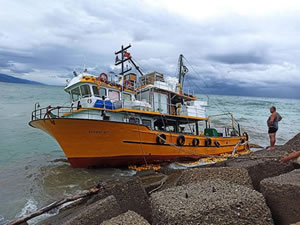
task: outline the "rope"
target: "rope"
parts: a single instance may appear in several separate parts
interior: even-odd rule
[[[166,181],[167,181],[168,177],[167,177],[163,178],[163,179],[158,187],[150,191],[149,190],[149,194],[150,194],[162,188]]]
[[[240,140],[234,147],[233,151],[232,152],[232,157],[235,155],[236,149],[238,146],[242,146],[248,144],[248,141],[246,141],[243,143],[242,144]],[[247,150],[247,147],[246,148]]]
[[[224,113],[228,113],[231,111],[227,110],[227,108],[223,106],[223,107],[225,110],[225,111],[217,104],[212,101],[211,101],[214,105]],[[189,61],[183,56],[183,57],[192,69],[199,77],[200,79],[201,77],[201,75],[197,72]],[[202,81],[205,87],[208,88],[209,88],[207,84],[205,82],[203,78]],[[208,99],[209,101],[209,97],[206,93],[205,95]],[[235,120],[234,122],[237,124],[238,124]],[[202,88],[197,87],[197,88],[202,89]]]

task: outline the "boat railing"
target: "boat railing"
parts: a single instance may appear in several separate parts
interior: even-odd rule
[[[124,101],[115,102],[112,104],[106,105],[105,101],[101,107],[89,108],[81,107],[81,108],[70,106],[48,106],[43,108],[36,104],[35,109],[32,113],[31,118],[33,120],[37,120],[49,118],[57,118],[66,117],[70,118],[75,117],[79,117],[89,119],[94,119],[99,116],[99,111],[93,109],[110,110],[118,109],[122,108],[153,112],[159,112],[163,114],[177,115],[188,116],[201,117],[205,117],[205,108],[192,107],[188,110],[183,107],[178,108],[176,105],[167,104],[166,108],[160,108],[154,109],[153,106],[146,102],[142,101],[126,101],[122,100]]]
[[[241,130],[240,125],[235,119],[232,112],[231,114],[230,112],[228,113],[227,113],[212,115],[208,116],[208,121],[207,119],[208,125],[209,128],[211,126],[212,118],[225,116],[229,116],[229,117],[231,121],[231,125],[227,127],[225,127],[225,134],[232,136],[237,136],[237,135],[241,136]]]
[[[59,118],[64,116],[69,113],[71,113],[76,110],[78,110],[78,108],[76,107],[58,106],[54,107],[49,106],[47,107],[41,108],[39,107],[35,108],[35,109],[32,113],[31,118],[32,120],[36,120],[48,118]]]

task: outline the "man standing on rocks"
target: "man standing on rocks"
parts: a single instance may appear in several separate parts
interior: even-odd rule
[[[273,106],[270,108],[270,112],[271,114],[267,121],[268,128],[268,132],[270,140],[270,146],[266,148],[268,149],[266,150],[274,150],[275,146],[276,138],[276,133],[278,129],[278,122],[282,120],[282,118],[279,113],[276,112],[276,108],[277,107]]]

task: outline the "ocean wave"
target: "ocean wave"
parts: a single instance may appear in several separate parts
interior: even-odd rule
[[[21,211],[16,216],[16,218],[20,218],[25,216],[38,210],[38,202],[34,199],[27,199],[27,201]],[[58,213],[59,209],[54,209],[47,213],[45,213],[26,222],[30,225],[32,225],[36,224],[41,221],[47,218],[55,215]],[[0,221],[1,222],[1,219]],[[1,223],[0,224],[2,225]]]
[[[6,220],[5,219],[4,217],[0,215],[0,225],[6,225],[10,222]]]

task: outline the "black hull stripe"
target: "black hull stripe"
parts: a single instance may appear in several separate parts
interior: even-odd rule
[[[167,146],[173,146],[170,144],[160,144],[148,142],[144,142],[130,141],[123,141],[123,143],[137,144],[152,145]],[[213,145],[211,146],[200,146],[186,145],[180,146],[176,145],[176,146],[181,147],[189,147],[202,148],[206,147],[204,148],[218,148],[218,147]],[[222,147],[233,147],[237,145],[220,145],[219,148]]]

